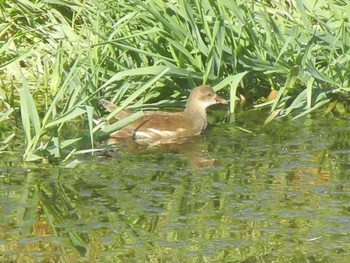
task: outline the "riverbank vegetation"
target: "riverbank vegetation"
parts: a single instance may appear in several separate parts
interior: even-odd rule
[[[350,11],[350,4],[344,0],[319,1],[313,0],[307,2],[299,0],[283,1],[220,0],[174,1],[149,0],[115,1],[108,0],[40,1],[1,1],[0,46],[0,149],[3,153],[20,150],[25,161],[61,159],[86,151],[79,151],[75,144],[85,136],[90,140],[83,148],[93,150],[95,134],[101,130],[102,124],[95,126],[93,122],[94,115],[100,115],[104,112],[97,102],[101,98],[109,99],[122,107],[143,108],[156,108],[174,106],[175,102],[184,101],[190,89],[203,83],[211,84],[230,100],[230,112],[234,114],[236,104],[245,102],[247,108],[267,108],[269,112],[266,116],[267,122],[280,117],[290,116],[296,118],[317,111],[323,114],[347,114],[348,103],[350,56],[350,30],[348,15]],[[108,115],[107,120],[113,117]]]

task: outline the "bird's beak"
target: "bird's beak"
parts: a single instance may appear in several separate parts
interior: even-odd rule
[[[215,101],[219,104],[228,104],[228,101],[224,99],[218,95],[216,93],[216,96]]]

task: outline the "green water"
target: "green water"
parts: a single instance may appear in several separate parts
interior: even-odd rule
[[[119,145],[99,155],[78,157],[80,164],[73,169],[50,165],[25,168],[10,156],[0,156],[0,262],[350,262],[350,152],[349,121],[332,119],[285,121],[276,121],[266,126],[262,126],[262,117],[256,113],[247,113],[237,117],[234,123],[211,126],[203,137],[191,139],[184,144],[171,147],[149,149],[138,145]]]

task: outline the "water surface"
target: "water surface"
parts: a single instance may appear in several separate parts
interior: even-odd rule
[[[238,116],[234,123],[211,125],[204,136],[188,140],[185,144],[169,147],[148,149],[139,145],[119,145],[100,155],[79,157],[80,164],[73,169],[67,169],[62,165],[32,165],[26,168],[18,163],[14,156],[2,156],[0,160],[0,262],[350,262],[350,157],[349,121],[330,118],[315,120],[306,118],[294,121],[278,120],[266,126],[262,125],[262,115],[253,112]]]

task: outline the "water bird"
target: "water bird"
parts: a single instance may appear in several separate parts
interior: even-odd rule
[[[210,85],[203,85],[197,87],[192,90],[186,104],[186,106],[183,112],[146,111],[142,117],[134,122],[119,130],[110,134],[110,137],[119,139],[126,138],[132,138],[136,141],[155,141],[170,142],[174,139],[195,136],[200,134],[207,128],[207,114],[206,109],[210,106],[216,104],[227,104],[228,102],[217,94]],[[99,103],[109,112],[115,111],[116,107],[113,103],[102,98]],[[129,110],[123,110],[115,115],[115,119],[120,120],[129,116],[134,113]]]

